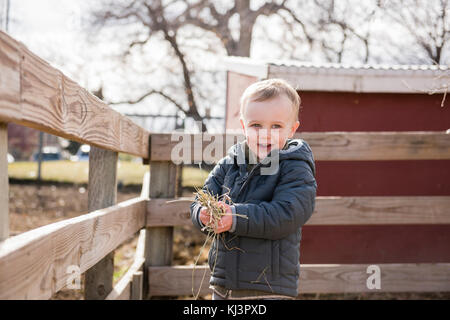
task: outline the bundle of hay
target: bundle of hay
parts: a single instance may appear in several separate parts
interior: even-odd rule
[[[210,219],[206,226],[202,230],[202,231],[206,230],[210,233],[214,233],[214,230],[219,227],[219,223],[223,216],[228,214],[223,207],[218,204],[220,200],[219,201],[219,196],[211,194],[208,190],[205,191],[200,189],[196,189],[196,193],[193,194],[197,197],[197,202],[203,207],[205,207],[210,214]],[[226,194],[222,196],[222,201],[228,204],[232,204],[231,198]]]
[[[208,232],[206,239],[195,261],[192,276],[192,290],[194,298],[197,299],[199,294],[206,274],[206,269],[203,275],[199,289],[196,295],[194,292],[194,279],[195,267],[202,253],[208,242],[217,241],[222,234],[218,234],[214,231],[219,227],[219,223],[223,216],[228,215],[232,215],[232,213],[226,212],[224,207],[219,204],[220,201],[227,203],[228,205],[232,205],[233,203],[227,192],[221,196],[211,194],[208,190],[204,190],[196,188],[196,192],[194,194],[196,197],[196,201],[203,207],[205,207],[210,214],[210,220],[202,230]],[[247,216],[236,214],[235,215],[243,218],[247,218]],[[213,272],[217,261],[214,261],[213,266],[214,266],[212,272]],[[239,248],[229,248],[230,250]],[[216,250],[219,248],[216,244]],[[215,256],[217,260],[217,251]]]

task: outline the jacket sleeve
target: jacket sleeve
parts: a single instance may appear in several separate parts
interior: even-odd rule
[[[274,240],[283,238],[290,234],[295,232],[308,221],[314,210],[317,185],[314,175],[309,165],[304,161],[295,161],[288,164],[281,174],[280,180],[276,187],[271,202],[264,201],[257,204],[251,203],[235,203],[233,209],[237,214],[246,216],[247,218],[237,216],[234,234],[241,236],[270,239]]]
[[[204,191],[208,190],[211,194],[220,196],[222,193],[222,188],[224,181],[225,173],[225,168],[226,158],[222,158],[216,165],[213,169],[209,174],[205,181],[204,185],[202,189]],[[197,228],[201,230],[204,226],[199,218],[199,214],[201,206],[197,201],[197,196],[193,202],[190,206],[190,215],[192,222]],[[206,230],[201,232],[207,234]]]

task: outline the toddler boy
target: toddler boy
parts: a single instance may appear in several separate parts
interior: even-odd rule
[[[246,139],[232,146],[225,157],[221,159],[207,177],[203,189],[220,196],[226,193],[231,197],[232,205],[221,201],[220,204],[230,215],[224,215],[214,231],[221,235],[218,241],[214,241],[209,252],[208,262],[212,272],[210,282],[213,293],[213,299],[276,299],[293,298],[297,296],[300,267],[300,251],[301,227],[307,222],[314,210],[317,185],[315,178],[315,167],[313,155],[309,146],[304,140],[292,138],[300,124],[298,120],[300,101],[298,94],[286,81],[279,79],[270,79],[251,84],[241,96],[240,123]],[[201,230],[209,222],[209,212],[194,200],[190,208],[192,223]]]

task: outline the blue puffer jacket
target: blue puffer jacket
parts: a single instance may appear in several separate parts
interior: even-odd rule
[[[221,234],[220,240],[213,243],[210,250],[208,260],[212,272],[210,285],[218,285],[232,290],[241,289],[258,290],[296,297],[298,292],[301,228],[308,220],[314,210],[317,185],[315,178],[315,166],[312,152],[308,144],[303,139],[288,139],[284,149],[271,151],[271,156],[256,164],[250,172],[246,171],[248,160],[245,156],[246,141],[235,144],[228,151],[227,156],[221,159],[207,177],[203,189],[220,196],[228,192],[233,202],[232,208],[233,212],[248,218],[234,217],[232,229]],[[201,229],[202,225],[198,217],[201,206],[195,201],[191,205],[191,218],[194,225]],[[276,168],[270,175],[266,172],[271,168]],[[273,166],[278,157],[279,166]]]

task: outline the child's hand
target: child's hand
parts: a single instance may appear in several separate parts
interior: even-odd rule
[[[215,233],[220,233],[225,232],[231,229],[232,225],[232,210],[230,206],[224,202],[220,201],[219,200],[218,205],[223,208],[227,214],[223,216],[222,217],[220,221],[218,222],[218,226],[215,230],[214,229]]]
[[[216,233],[220,233],[225,232],[231,229],[232,223],[232,211],[230,206],[224,202],[220,201],[219,200],[218,205],[221,207],[225,209],[226,215],[224,215],[218,223],[218,227],[214,229],[215,234]],[[203,225],[207,226],[210,225],[210,214],[207,208],[206,207],[202,207],[199,214],[199,218],[203,224]]]
[[[210,219],[210,215],[208,209],[206,207],[202,207],[199,214],[199,218],[202,223],[206,226],[209,225]]]

